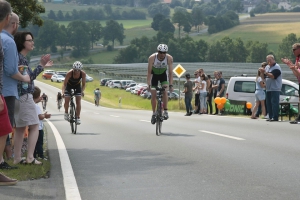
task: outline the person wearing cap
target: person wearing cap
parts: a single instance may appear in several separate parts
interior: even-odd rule
[[[158,85],[158,82],[160,82],[161,86],[165,88],[165,90],[163,96],[163,101],[164,111],[163,115],[165,120],[169,119],[168,112],[168,90],[173,91],[173,66],[172,68],[173,62],[173,58],[171,55],[167,54],[168,50],[168,46],[165,44],[159,44],[157,48],[157,52],[152,54],[149,58],[148,61],[148,68],[147,77],[148,91],[151,91],[151,102],[153,114],[152,113],[151,123],[154,124],[156,123],[156,116],[155,118],[156,110],[156,102],[157,104],[156,95],[157,97],[156,92],[157,93],[155,89]]]
[[[185,115],[186,116],[191,116],[193,112],[192,113],[192,109],[193,111],[191,101],[192,101],[193,93],[193,82],[189,80],[191,79],[189,78],[191,78],[189,73],[188,72],[185,76],[186,78],[186,82],[184,84],[184,89],[183,93],[185,93],[185,99],[186,111],[187,111]]]

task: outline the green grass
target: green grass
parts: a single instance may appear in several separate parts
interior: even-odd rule
[[[11,178],[17,179],[19,181],[24,181],[37,179],[44,178],[48,178],[51,166],[50,164],[50,160],[49,159],[47,160],[38,160],[40,161],[44,164],[42,165],[24,165],[18,164],[20,165],[15,165],[13,164],[13,160],[6,160],[7,163],[12,166],[18,166],[18,169],[10,170],[0,170],[0,173],[2,173],[6,175]],[[45,142],[43,147],[45,152],[44,154],[47,158],[48,151],[47,146],[47,142],[46,144]],[[47,129],[44,129],[44,136],[46,139],[47,135]]]

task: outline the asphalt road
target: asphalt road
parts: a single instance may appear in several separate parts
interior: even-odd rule
[[[63,120],[63,113],[56,110],[55,96],[58,90],[44,84],[37,83],[49,97],[48,112],[53,114],[50,120],[59,132],[66,147],[74,173],[81,199],[87,200],[104,199],[116,200],[149,199],[165,199],[180,200],[185,199],[220,200],[287,199],[291,200],[300,198],[300,173],[299,166],[300,136],[299,125],[291,125],[287,122],[267,122],[261,119],[256,120],[225,116],[195,115],[186,118],[183,113],[169,112],[170,119],[163,122],[163,133],[160,137],[155,135],[155,126],[150,124],[151,111],[112,109],[96,107],[91,103],[83,102],[81,119],[82,123],[78,128],[78,135],[71,134],[69,124]],[[49,130],[50,156],[52,167],[50,179],[26,182],[22,182],[14,187],[1,188],[0,192],[4,199],[65,199],[65,193],[59,157],[51,130]],[[20,189],[15,194],[11,194],[15,189]],[[26,194],[21,198],[20,194]],[[51,128],[47,125],[47,130]]]

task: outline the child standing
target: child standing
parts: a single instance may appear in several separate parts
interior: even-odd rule
[[[33,99],[36,105],[36,110],[38,115],[39,121],[39,134],[35,149],[34,153],[34,157],[36,158],[47,159],[44,157],[43,150],[43,141],[44,135],[43,126],[43,122],[42,120],[46,118],[47,119],[51,117],[51,114],[47,114],[47,112],[46,111],[43,115],[41,109],[38,104],[40,101],[41,103],[42,97],[40,96],[41,94],[41,90],[36,86],[35,86],[33,95]]]

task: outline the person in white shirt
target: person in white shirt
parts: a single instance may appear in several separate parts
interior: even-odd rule
[[[265,86],[265,80],[264,75],[265,74],[261,73],[261,68],[259,68],[257,73],[256,80],[256,89],[255,94],[256,102],[254,107],[252,111],[251,119],[257,119],[256,114],[257,108],[258,110],[259,105],[261,105],[262,112],[265,117],[266,117],[265,100],[266,97],[265,94],[264,90]]]
[[[201,74],[200,77],[201,81],[200,79],[200,113],[198,114],[203,114],[207,113],[207,109],[206,111],[207,105],[206,101],[207,93],[207,83],[205,79],[205,74]]]

